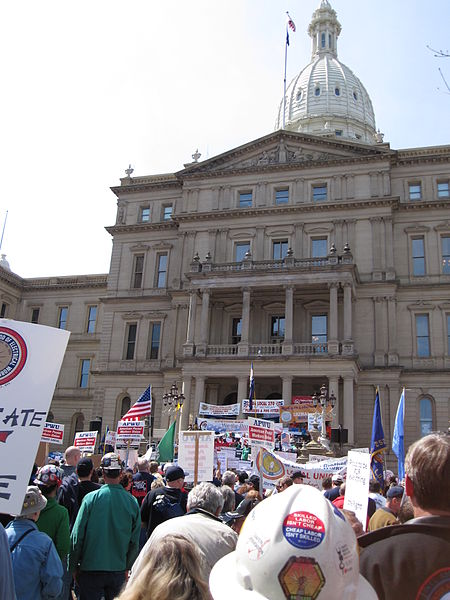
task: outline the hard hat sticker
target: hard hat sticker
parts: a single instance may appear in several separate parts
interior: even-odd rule
[[[286,540],[292,545],[297,548],[306,549],[312,549],[319,545],[323,540],[325,533],[325,528],[323,522],[315,515],[310,512],[299,511],[288,514],[283,523],[283,534]]]
[[[270,543],[270,539],[263,539],[256,534],[247,539],[247,550],[248,558],[255,561],[260,559],[265,553],[269,547]]]
[[[294,599],[305,600],[314,600],[318,597],[326,582],[324,575],[320,566],[313,557],[298,557],[292,556],[283,567],[278,575],[278,579],[286,599],[290,600]]]

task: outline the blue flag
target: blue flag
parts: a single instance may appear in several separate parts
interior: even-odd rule
[[[405,389],[404,387],[399,402],[395,420],[392,444],[392,449],[398,460],[398,475],[400,480],[404,479],[405,474],[404,459],[405,461],[404,446],[404,428],[405,406]]]
[[[254,390],[255,384],[254,379],[253,362],[251,364],[250,375],[250,379],[249,400],[249,411],[252,411],[253,409]]]
[[[383,451],[384,452],[386,448],[381,416],[381,411],[378,386],[376,392],[372,429],[372,434],[370,451],[371,455],[371,470],[373,478],[377,480],[383,488],[384,484]]]

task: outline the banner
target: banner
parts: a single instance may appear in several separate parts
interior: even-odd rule
[[[97,436],[97,431],[90,431],[88,432],[79,432],[75,434],[74,446],[80,449],[81,452],[94,453],[95,449],[96,442]]]
[[[197,417],[197,424],[200,430],[214,431],[217,433],[238,433],[242,435],[247,435],[248,431],[248,425],[247,421],[241,420],[222,420],[204,419]]]
[[[285,427],[291,425],[298,423],[308,423],[308,415],[316,413],[319,418],[321,414],[321,408],[315,408],[311,401],[302,403],[287,405],[280,408],[280,421]],[[332,409],[331,405],[328,405],[327,412],[331,413]],[[327,419],[331,420],[332,416],[330,413]]]
[[[20,514],[30,475],[54,391],[70,333],[64,330],[6,319],[0,319],[0,488],[0,513]]]
[[[253,451],[254,448],[263,446],[267,448],[274,448],[275,442],[275,430],[273,422],[257,418],[249,417],[248,420],[248,427],[249,431],[248,436]]]
[[[242,399],[242,409],[243,413],[249,414],[253,414],[255,413],[259,414],[272,415],[280,415],[280,407],[284,405],[284,399],[252,399],[252,410],[250,411],[248,399]]]
[[[211,481],[213,477],[214,463],[214,433],[211,431],[183,431],[179,434],[178,457],[178,465],[184,469],[186,482],[192,482]]]
[[[135,441],[140,442],[143,436],[144,430],[144,422],[140,421],[125,421],[121,420],[118,423],[116,438],[116,442],[131,441]]]
[[[229,405],[213,405],[202,402],[200,402],[199,407],[199,415],[206,415],[214,417],[233,416],[238,416],[240,411],[240,403]]]
[[[64,424],[59,424],[48,422],[46,422],[43,430],[40,442],[57,444],[61,445],[63,444],[64,428]]]
[[[343,508],[353,511],[362,524],[365,532],[366,530],[369,484],[371,473],[370,469],[371,465],[371,454],[359,451],[348,451],[348,458],[346,486],[344,505]]]

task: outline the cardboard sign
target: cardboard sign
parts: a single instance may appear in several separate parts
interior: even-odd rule
[[[93,454],[95,450],[96,441],[97,437],[97,431],[90,431],[88,432],[80,432],[76,433],[74,442],[74,446],[80,449],[81,452],[91,453]]]
[[[280,414],[280,407],[284,405],[284,399],[254,399],[252,402],[252,410],[250,411],[248,399],[243,399],[242,403],[242,407],[243,413],[249,414],[253,414],[278,415]]]
[[[62,445],[63,444],[64,430],[64,425],[54,423],[46,422],[41,437],[41,441],[44,442]]]
[[[200,402],[199,407],[199,415],[206,415],[214,417],[233,416],[238,416],[240,411],[240,403],[229,405],[213,405],[202,402]]]
[[[203,481],[211,481],[213,476],[214,460],[214,432],[210,431],[184,431],[179,433],[178,460],[178,465],[182,467],[185,473],[185,481],[197,483]]]
[[[138,441],[138,442],[142,439],[144,431],[144,423],[141,421],[119,421],[117,431],[116,438],[116,442],[128,441]]]
[[[366,529],[368,499],[370,475],[370,471],[371,455],[363,451],[348,451],[348,458],[346,488],[344,504],[344,508],[353,511],[362,524],[365,532]]]
[[[38,448],[70,333],[64,330],[7,319],[0,319],[0,466],[0,512],[15,515],[20,513],[33,464]]]

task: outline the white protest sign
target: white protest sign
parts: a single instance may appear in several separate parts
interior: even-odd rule
[[[184,431],[179,433],[178,460],[178,465],[182,467],[186,475],[185,480],[191,482],[211,481],[213,476],[214,460],[214,432],[210,431]]]
[[[370,467],[371,457],[369,453],[358,451],[348,451],[348,457],[346,487],[344,503],[344,509],[353,511],[362,524],[365,532],[366,528],[370,474]]]
[[[78,448],[81,452],[94,453],[95,449],[96,442],[97,436],[97,431],[90,431],[88,432],[79,432],[75,434],[74,446]]]
[[[118,422],[118,425],[116,437],[116,441],[138,441],[138,442],[142,439],[144,431],[144,423],[141,421],[124,421],[122,420]]]
[[[242,409],[243,413],[250,414],[263,414],[280,415],[280,407],[284,405],[284,399],[256,399],[252,400],[252,409],[250,410],[249,399],[242,399]]]
[[[275,440],[275,424],[271,421],[250,417],[249,416],[248,422],[249,432],[248,436],[252,447],[259,447],[263,446],[266,448],[274,448]]]
[[[221,433],[233,432],[234,433],[239,433],[243,435],[246,435],[248,431],[248,424],[246,420],[225,420],[209,419],[205,418],[197,417],[197,424],[200,430],[206,430]]]
[[[215,417],[232,416],[238,416],[240,411],[240,403],[229,405],[213,405],[202,402],[200,402],[199,407],[199,415],[206,415]]]
[[[105,445],[109,445],[114,446],[116,442],[116,432],[112,430],[108,430],[108,431],[105,436]]]
[[[62,445],[63,443],[64,429],[64,425],[50,422],[46,422],[43,430],[41,438],[41,442],[57,444]]]
[[[53,394],[70,333],[64,330],[6,319],[0,319],[0,466],[0,513],[17,514],[21,512],[23,500]]]

